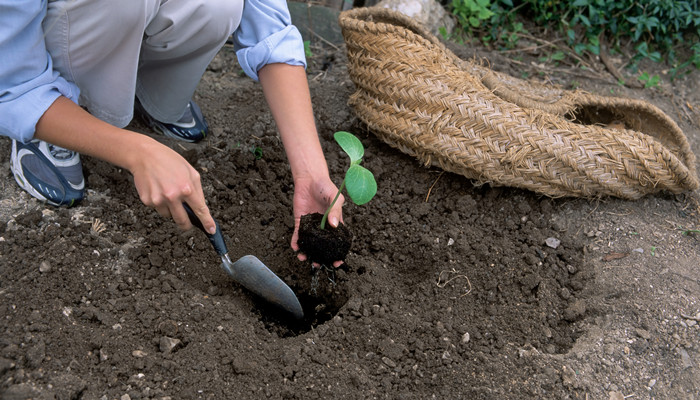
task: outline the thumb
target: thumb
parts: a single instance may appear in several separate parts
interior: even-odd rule
[[[329,223],[333,228],[337,228],[340,223],[343,222],[342,209],[344,202],[344,197],[341,195],[336,202],[330,212],[328,218]]]

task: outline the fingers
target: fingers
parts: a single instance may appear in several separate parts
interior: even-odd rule
[[[294,231],[291,240],[291,247],[295,252],[299,250],[298,242],[299,234],[300,221],[300,217],[295,217],[294,220]],[[303,261],[305,260],[300,260]]]
[[[203,194],[201,195],[192,195],[185,198],[185,201],[201,223],[207,233],[212,234],[216,233],[216,223],[211,215],[209,210],[205,202]],[[179,207],[184,213],[189,222],[189,217],[184,209],[181,202]],[[172,219],[176,219],[174,215]]]
[[[342,208],[344,203],[344,197],[341,195],[336,202],[330,212],[328,218],[329,223],[332,227],[337,228],[339,223],[343,222],[342,212]]]

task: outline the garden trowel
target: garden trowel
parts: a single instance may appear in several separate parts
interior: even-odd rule
[[[221,257],[222,262],[221,267],[237,282],[252,292],[269,302],[285,310],[297,319],[303,319],[304,315],[300,302],[290,287],[286,284],[264,264],[256,257],[252,255],[245,255],[235,262],[231,261],[219,223],[215,219],[216,231],[213,235],[206,232],[201,222],[188,205],[183,203],[192,224],[204,232],[214,248]]]

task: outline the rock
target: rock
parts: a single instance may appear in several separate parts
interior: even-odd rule
[[[612,391],[610,392],[609,393],[609,400],[624,400],[624,395],[620,392],[616,391]]]
[[[178,339],[165,336],[164,336],[160,338],[159,347],[160,351],[164,353],[170,353],[174,351],[181,343],[182,342]]]
[[[692,367],[693,363],[688,353],[685,349],[680,349],[680,354],[681,358],[682,366],[684,370]]]
[[[393,360],[388,357],[382,357],[382,360],[384,364],[391,368],[395,368],[397,365]]]
[[[51,265],[45,260],[40,263],[39,270],[42,273],[46,273],[51,271]]]
[[[574,387],[577,381],[576,373],[575,372],[572,368],[565,366],[563,366],[562,373],[562,383],[567,387]]]
[[[635,330],[638,336],[642,338],[647,340],[651,339],[651,333],[646,330],[639,328],[635,329]]]
[[[142,358],[146,356],[147,354],[147,353],[141,350],[134,350],[131,355],[137,358]]]
[[[376,4],[381,7],[389,8],[393,10],[401,12],[423,24],[429,31],[436,35],[440,35],[440,27],[445,28],[446,33],[449,34],[455,29],[455,22],[440,3],[434,0],[383,0]]]
[[[555,249],[557,249],[561,243],[562,242],[558,239],[552,237],[545,239],[545,244],[549,247]]]

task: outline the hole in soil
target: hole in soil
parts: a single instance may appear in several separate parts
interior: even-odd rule
[[[257,302],[256,305],[261,315],[261,320],[269,331],[283,338],[296,336],[307,332],[314,328],[323,324],[334,317],[348,300],[349,296],[339,283],[330,278],[326,279],[326,273],[322,271],[316,274],[314,280],[309,287],[303,289],[292,287],[298,298],[304,312],[304,319],[299,321],[270,304],[262,301]]]

